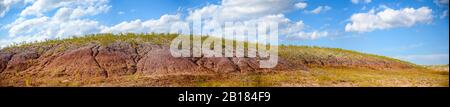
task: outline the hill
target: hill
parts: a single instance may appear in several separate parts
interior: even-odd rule
[[[279,46],[279,54],[280,58],[277,67],[270,69],[262,69],[258,67],[258,58],[175,58],[170,55],[169,44],[178,34],[133,34],[99,34],[63,39],[48,40],[40,42],[16,44],[5,48],[0,51],[0,86],[364,86],[363,82],[353,81],[358,78],[364,81],[373,81],[369,75],[370,80],[366,80],[360,75],[377,74],[393,73],[398,75],[387,74],[397,78],[405,78],[399,75],[413,73],[413,77],[406,80],[407,86],[448,86],[448,70],[446,74],[403,61],[387,57],[334,48],[328,48],[304,46]],[[379,86],[389,86],[406,85],[393,79],[392,84],[388,81],[382,81],[392,85],[369,83],[364,84]],[[320,78],[333,78],[338,80],[322,81],[311,83],[303,79],[311,77],[315,79]],[[422,84],[416,84],[415,77],[428,79]],[[335,77],[323,75],[317,72],[328,73],[335,73]],[[427,76],[430,74],[431,78],[419,76]]]

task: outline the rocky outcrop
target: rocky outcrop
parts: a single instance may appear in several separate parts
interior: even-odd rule
[[[236,57],[227,58],[229,57],[198,57],[194,58],[186,57],[178,58],[171,55],[168,45],[158,45],[150,43],[134,43],[117,41],[106,45],[101,45],[97,43],[77,44],[60,44],[44,46],[30,46],[28,47],[4,49],[0,51],[0,79],[15,76],[18,74],[25,73],[42,76],[57,77],[67,76],[80,78],[101,77],[110,77],[139,74],[148,75],[158,75],[188,73],[240,73],[263,72],[279,71],[302,70],[308,70],[308,67],[356,67],[376,69],[405,68],[412,67],[410,65],[386,59],[368,56],[366,56],[371,58],[357,58],[339,57],[332,55],[325,57],[321,57],[312,53],[291,53],[297,57],[286,59],[280,56],[276,67],[269,69],[264,69],[259,67],[260,58]]]
[[[133,44],[125,42],[116,42],[108,45],[100,45],[95,43],[77,46],[69,45],[56,45],[44,48],[37,52],[37,48],[26,48],[18,50],[2,50],[0,53],[0,64],[1,76],[5,77],[5,75],[14,76],[11,74],[22,73],[31,73],[43,76],[61,77],[64,76],[75,76],[80,78],[99,77],[108,77],[115,76],[132,75],[136,73],[147,75],[160,74],[185,73],[235,73],[258,72],[276,71],[296,69],[297,67],[281,59],[276,67],[272,69],[263,69],[259,68],[259,58],[216,58],[210,57],[188,58],[180,57],[182,58],[173,57],[170,52],[169,47],[147,43],[137,44]]]
[[[176,58],[171,56],[169,49],[161,47],[154,47],[144,55],[138,62],[137,66],[138,66],[137,70],[139,73],[148,74],[155,74],[172,73],[176,73],[195,72],[201,72],[205,70],[201,68],[201,67],[189,60],[189,58]]]
[[[5,70],[7,66],[9,61],[10,61],[13,54],[9,53],[0,53],[0,73]]]

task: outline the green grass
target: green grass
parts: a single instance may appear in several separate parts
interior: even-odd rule
[[[16,49],[33,47],[59,45],[83,45],[91,43],[94,43],[102,45],[108,45],[112,43],[120,41],[120,42],[137,43],[143,43],[148,42],[153,44],[166,45],[173,39],[179,35],[177,34],[167,34],[159,33],[161,34],[153,33],[149,33],[151,34],[146,33],[138,34],[131,33],[121,34],[123,33],[119,34],[103,33],[105,34],[94,34],[82,36],[73,36],[69,38],[59,39],[60,38],[54,39],[50,39],[42,41],[29,42],[17,43],[12,44],[2,49],[5,50]]]
[[[279,47],[279,56],[291,61],[292,62],[298,62],[295,60],[302,59],[306,59],[323,60],[327,60],[328,57],[335,57],[348,60],[352,60],[373,61],[379,61],[394,62],[403,64],[413,66],[417,68],[421,68],[423,67],[412,63],[384,56],[377,55],[358,52],[357,51],[347,50],[339,48],[332,48],[313,46],[292,46],[294,45],[287,46],[283,46],[283,45]]]

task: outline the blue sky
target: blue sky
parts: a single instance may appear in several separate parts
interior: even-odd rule
[[[297,45],[311,45],[329,47],[342,48],[397,58],[419,64],[449,64],[449,41],[448,0],[282,0],[278,1],[266,0],[167,0],[85,0],[71,1],[49,0],[0,0],[0,45],[5,46],[13,42],[36,41],[47,39],[61,38],[84,34],[112,32],[165,32],[171,23],[189,21],[189,16],[196,13],[200,13],[214,21],[244,21],[259,20],[281,22],[281,30],[288,29],[292,32],[281,33],[281,43]]]

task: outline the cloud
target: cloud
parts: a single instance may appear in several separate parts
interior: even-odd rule
[[[9,29],[10,36],[1,40],[0,44],[2,48],[3,47],[12,43],[31,42],[38,41],[42,41],[48,39],[60,38],[64,38],[70,36],[77,36],[85,34],[95,33],[100,31],[101,27],[97,21],[87,20],[80,20],[82,19],[74,20],[70,20],[65,22],[61,22],[52,19],[48,17],[40,17],[36,18],[27,20],[22,20],[14,23],[10,25],[10,31]]]
[[[433,64],[449,64],[449,54],[426,54],[422,55],[409,55],[397,56],[393,57],[399,59],[413,62],[419,64],[428,64],[426,65]],[[421,63],[418,63],[419,62]]]
[[[391,28],[402,27],[410,27],[416,24],[421,23],[429,23],[431,22],[433,17],[432,14],[432,10],[427,7],[422,7],[417,9],[411,8],[405,8],[398,10],[388,9],[390,8],[383,10],[385,11],[376,12],[372,10],[367,13],[361,13],[353,14],[350,19],[350,23],[346,24],[345,31],[348,32],[370,32],[374,30],[382,30]]]
[[[125,22],[120,23],[114,26],[110,27],[103,28],[102,33],[142,33],[149,32],[164,33],[169,32],[170,29],[172,24],[182,21],[180,17],[180,15],[164,15],[157,19],[153,19],[145,21],[142,21],[139,19],[133,21]]]
[[[137,20],[127,22],[129,21],[127,21],[123,22],[111,27],[103,29],[101,32],[103,32],[118,33],[122,32],[126,33],[128,32],[132,33],[130,32],[136,32],[140,33],[144,31],[143,28],[143,24],[142,24],[143,22],[139,19]]]
[[[448,8],[449,0],[434,0],[434,3],[440,7],[440,8],[444,8],[446,10],[442,11],[442,14],[440,15],[440,19],[445,19],[448,15],[449,14],[448,11],[449,11]]]
[[[244,0],[246,1],[238,0],[224,0],[220,4],[212,5],[208,5],[204,7],[190,11],[187,17],[186,21],[192,21],[194,16],[201,15],[203,20],[206,24],[204,25],[210,25],[207,23],[215,23],[236,22],[240,22],[249,24],[253,23],[264,22],[273,22],[278,23],[279,27],[279,31],[281,36],[297,36],[301,33],[303,38],[311,38],[316,39],[315,35],[311,34],[309,35],[305,34],[304,29],[305,24],[301,20],[297,21],[293,21],[285,17],[284,13],[288,12],[293,9],[297,9],[306,8],[307,3],[303,2],[297,2],[297,3],[293,0],[279,0],[281,1],[273,0]],[[332,8],[328,6],[320,6],[318,12],[328,11]],[[242,28],[242,26],[231,26],[237,28]],[[306,37],[310,35],[312,37]],[[319,37],[324,37],[323,35]]]
[[[116,14],[121,15],[125,14],[125,12],[121,11],[120,11]]]
[[[202,15],[202,18],[209,19],[211,19],[219,22],[232,21],[238,21],[249,20],[266,16],[267,15],[271,15],[283,13],[295,8],[295,0],[224,0],[219,4],[215,5],[217,4],[208,5],[199,9],[196,9],[192,11],[191,10],[187,19],[192,20],[194,15]]]
[[[9,37],[3,38],[0,42],[3,46],[7,43],[16,42],[27,42],[58,38],[64,38],[76,35],[81,35],[95,33],[118,33],[122,32],[137,33],[151,32],[164,33],[169,32],[172,24],[179,22],[191,22],[194,15],[201,15],[205,26],[215,22],[223,24],[227,22],[257,23],[260,22],[274,22],[278,23],[279,27],[280,36],[297,36],[302,39],[317,39],[322,37],[326,37],[327,33],[320,31],[307,32],[303,31],[306,25],[301,20],[293,21],[283,15],[291,10],[306,8],[307,3],[296,0],[223,0],[218,4],[210,4],[200,8],[194,9],[190,9],[186,16],[179,14],[173,15],[166,14],[157,19],[153,19],[145,20],[139,19],[121,22],[117,24],[110,26],[101,25],[98,21],[89,18],[88,16],[93,16],[107,12],[111,7],[108,0],[38,0],[40,1],[30,0],[26,2],[31,4],[21,11],[18,18],[13,22],[6,25],[1,29],[8,29]],[[332,9],[328,6],[321,6],[314,14]],[[236,28],[247,26],[231,26]]]
[[[30,3],[32,4],[20,12],[19,18],[12,22],[2,27],[2,29],[8,29],[9,38],[3,38],[1,44],[3,46],[8,45],[3,43],[22,42],[28,42],[45,40],[46,39],[63,38],[71,36],[88,34],[93,33],[99,33],[104,26],[100,25],[97,21],[89,19],[85,19],[86,16],[91,16],[107,12],[111,6],[107,5],[109,1],[105,0],[40,0],[36,1],[25,1],[26,3]],[[52,11],[56,12],[51,16],[46,16],[48,12]]]
[[[353,4],[364,3],[369,3],[373,0],[351,0],[351,1]]]
[[[97,21],[87,20],[87,19],[65,20],[61,20],[48,17],[43,16],[45,17],[40,17],[29,19],[20,18],[16,20],[16,21],[12,23],[7,25],[6,28],[10,28],[8,32],[10,37],[25,37],[30,39],[26,39],[27,42],[43,40],[44,39],[50,39],[60,37],[64,37],[76,35],[80,35],[85,34],[98,32],[101,28]],[[37,37],[39,36],[44,36],[42,37]]]
[[[288,39],[293,40],[313,40],[321,38],[328,37],[330,35],[329,32],[325,31],[318,31],[306,32],[300,31],[302,32],[298,32],[298,35],[290,36],[287,37]]]
[[[448,5],[449,4],[449,0],[434,0],[434,3],[438,5]]]
[[[316,14],[320,14],[319,13],[328,11],[332,9],[330,6],[318,6],[318,7],[310,11],[306,11],[306,13]]]
[[[10,10],[11,6],[20,2],[22,0],[3,0],[1,1],[0,2],[0,18],[5,16],[6,13]]]
[[[96,15],[100,13],[106,12],[107,11],[109,7],[107,6],[103,6],[105,7],[100,7],[96,8],[92,7],[93,8],[84,8],[84,9],[79,7],[75,8],[71,8],[65,7],[59,8],[53,17],[54,18],[61,20],[66,20],[77,19],[82,18],[86,16],[91,16]]]
[[[303,2],[300,2],[295,4],[296,8],[301,9],[303,9],[307,7],[307,3]]]
[[[36,0],[38,1],[34,1],[32,5],[27,7],[22,11],[21,10],[20,16],[27,16],[31,15],[38,16],[43,16],[43,14],[52,10],[63,7],[73,9],[73,16],[74,16],[94,15],[108,11],[111,6],[107,5],[109,1],[107,0]]]
[[[7,28],[9,28],[9,36],[14,37],[18,35],[25,34],[32,32],[35,30],[39,31],[42,27],[36,27],[39,25],[43,25],[47,23],[50,19],[49,17],[41,17],[37,18],[30,19],[20,18],[18,19],[12,23],[5,26]]]
[[[440,19],[442,19],[446,18],[449,14],[448,10],[444,10],[440,16]]]

